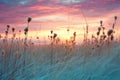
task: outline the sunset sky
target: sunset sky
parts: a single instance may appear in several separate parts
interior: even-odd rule
[[[52,30],[59,35],[60,38],[66,38],[68,35],[66,30],[67,30],[68,27],[70,30],[70,37],[74,31],[76,31],[78,36],[78,40],[81,39],[82,39],[84,32],[84,28],[82,28],[86,26],[85,18],[86,18],[89,28],[89,34],[96,34],[97,27],[101,26],[100,25],[100,20],[103,20],[103,25],[107,28],[105,29],[110,29],[114,20],[114,16],[118,16],[117,24],[116,25],[116,29],[119,29],[120,25],[120,18],[119,20],[120,14],[120,0],[0,0],[0,33],[2,34],[6,30],[6,26],[8,23],[11,27],[15,27],[17,32],[18,31],[20,30],[24,31],[24,29],[27,25],[27,17],[32,17],[32,20],[30,24],[30,28],[29,37],[35,37],[36,34],[38,36],[42,39],[40,40],[46,39],[50,33],[50,30]]]

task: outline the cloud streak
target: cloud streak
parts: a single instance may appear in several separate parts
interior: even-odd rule
[[[66,20],[68,20],[68,22],[75,22],[75,21],[81,23],[79,24],[84,23],[84,19],[83,14],[86,16],[87,20],[94,21],[98,21],[97,19],[103,18],[104,20],[108,20],[104,18],[107,17],[109,18],[111,16],[112,18],[115,14],[116,15],[119,17],[120,13],[119,14],[120,8],[120,1],[118,0],[84,0],[50,0],[19,0],[21,1],[15,0],[0,0],[0,24],[1,22],[0,26],[2,26],[8,24],[21,24],[26,22],[26,18],[29,16],[30,16],[34,19],[33,20],[34,25],[32,26],[37,26],[38,24],[35,25],[36,21],[38,23],[45,23],[46,21],[46,24],[50,22],[53,22],[50,24],[65,22],[67,22]],[[58,26],[57,24],[55,25]]]

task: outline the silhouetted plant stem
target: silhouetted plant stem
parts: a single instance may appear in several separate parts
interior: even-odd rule
[[[54,57],[52,56],[54,55],[53,50],[53,44],[51,44],[51,53],[50,51],[51,55],[51,66],[53,63],[54,58],[53,60]]]

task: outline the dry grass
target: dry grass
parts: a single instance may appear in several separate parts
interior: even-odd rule
[[[57,43],[58,38],[57,35],[59,34],[54,33],[52,29],[50,33],[49,40],[51,41],[50,45],[36,45],[31,42],[28,42],[27,38],[28,32],[29,23],[31,20],[31,18],[28,18],[28,25],[27,29],[23,30],[25,31],[25,38],[23,41],[20,37],[21,31],[19,31],[19,39],[15,40],[15,28],[12,28],[13,35],[12,38],[12,42],[8,39],[10,27],[10,25],[7,25],[5,33],[6,34],[4,38],[0,38],[0,80],[45,80],[72,80],[74,79],[79,80],[83,79],[84,80],[91,80],[89,79],[96,80],[100,80],[98,79],[107,80],[111,80],[109,77],[114,73],[119,74],[120,70],[120,66],[119,62],[120,58],[119,52],[120,48],[120,42],[116,40],[112,39],[108,39],[115,34],[113,32],[110,34],[108,30],[109,35],[104,38],[105,34],[102,20],[100,23],[101,28],[100,26],[98,29],[99,34],[97,34],[97,36],[92,35],[92,40],[88,39],[87,40],[87,44],[85,40],[82,44],[76,45],[76,32],[73,33],[73,35],[69,41],[64,44],[58,44],[59,40]],[[113,75],[112,79],[120,80],[115,78],[116,77],[120,77]],[[115,16],[114,28],[116,23],[117,18]],[[103,34],[100,34],[100,33],[102,29]],[[113,68],[117,68],[113,70],[110,69]],[[101,38],[100,36],[102,36],[102,40]]]

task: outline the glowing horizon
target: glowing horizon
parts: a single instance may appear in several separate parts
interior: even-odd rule
[[[105,0],[99,1],[101,0],[65,0],[67,1],[61,0],[23,0],[19,1],[13,0],[14,1],[5,0],[7,1],[1,0],[0,3],[0,26],[0,35],[1,33],[4,37],[4,31],[6,30],[6,26],[8,23],[11,27],[15,27],[17,34],[20,29],[22,32],[22,36],[24,39],[24,29],[27,25],[27,17],[32,17],[32,20],[30,24],[29,30],[29,34],[28,35],[30,39],[31,37],[35,39],[38,36],[41,40],[48,39],[48,35],[50,35],[50,30],[52,30],[59,35],[57,36],[59,37],[65,41],[67,39],[68,35],[67,31],[66,31],[69,27],[70,31],[69,36],[72,36],[73,32],[77,32],[77,41],[82,40],[83,40],[84,32],[83,26],[84,27],[86,27],[86,20],[87,21],[89,28],[89,36],[90,38],[92,34],[96,35],[97,29],[100,25],[100,20],[104,21],[103,22],[103,25],[107,30],[111,28],[112,25],[114,20],[114,16],[117,16],[118,18],[117,23],[115,29],[119,30],[120,22],[120,18],[119,20],[120,14],[120,1],[118,0],[107,1]]]

